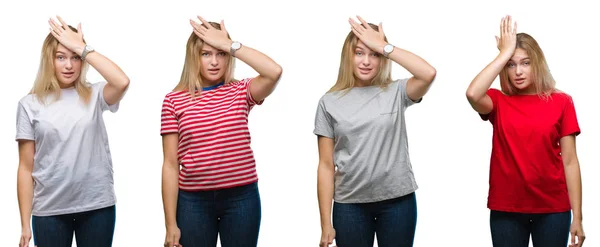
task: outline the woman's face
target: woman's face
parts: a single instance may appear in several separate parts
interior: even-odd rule
[[[203,78],[203,82],[209,85],[213,85],[218,83],[224,80],[224,76],[226,72],[229,61],[229,55],[225,52],[217,49],[205,43],[204,42],[201,52],[201,75]]]
[[[81,72],[82,61],[80,56],[73,52],[68,49],[59,43],[55,54],[54,55],[54,65],[55,75],[58,80],[59,84],[61,88],[65,88],[73,86],[74,82],[78,80]]]
[[[533,90],[532,84],[534,79],[531,72],[531,68],[530,59],[526,51],[521,48],[517,48],[511,58],[507,64],[507,71],[510,83],[515,88],[522,93],[531,93]]]
[[[356,47],[354,51],[353,61],[354,67],[354,75],[361,85],[369,85],[372,79],[376,76],[379,71],[379,66],[381,62],[381,58],[379,53],[375,52],[370,49],[362,42],[358,40]]]

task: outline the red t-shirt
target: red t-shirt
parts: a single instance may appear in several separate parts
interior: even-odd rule
[[[248,125],[248,115],[253,106],[263,103],[254,101],[250,94],[249,87],[252,79],[245,79],[238,82],[233,82],[208,91],[204,91],[193,101],[188,91],[178,91],[167,94],[164,99],[162,108],[161,125],[161,135],[179,133],[178,154],[178,161],[182,167],[179,174],[179,189],[188,191],[215,190],[245,185],[258,181],[254,156],[250,144],[251,140]]]
[[[493,103],[493,109],[491,113],[481,116],[483,120],[489,120],[493,126],[493,137],[490,172],[488,206],[490,210],[526,213],[545,213],[564,212],[571,210],[559,141],[562,137],[570,135],[578,135],[580,131],[572,98],[568,94],[556,92],[546,99],[536,95],[519,95],[509,96],[496,89],[489,89],[487,93]]]

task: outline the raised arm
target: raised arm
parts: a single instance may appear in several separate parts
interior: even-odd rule
[[[491,86],[494,80],[499,74],[513,55],[516,49],[516,31],[517,27],[516,23],[513,24],[510,16],[501,19],[500,32],[500,37],[496,37],[498,47],[500,52],[493,61],[484,68],[472,81],[467,89],[466,94],[468,100],[474,110],[481,114],[489,114],[493,109],[493,103],[490,97],[486,93]]]
[[[19,247],[25,247],[29,246],[29,243],[32,236],[30,222],[32,210],[33,190],[34,181],[32,175],[34,160],[35,142],[31,140],[18,140],[19,159],[19,163],[17,179],[17,193],[20,213],[22,232],[20,240]]]
[[[87,53],[87,55],[81,59],[84,59],[108,82],[104,88],[103,95],[105,100],[108,105],[114,105],[120,101],[129,85],[130,80],[126,74],[121,69],[121,68],[109,59],[98,52],[95,51]],[[81,27],[81,23],[77,25],[77,33],[70,29],[66,23],[58,15],[57,19],[59,20],[60,25],[52,19],[49,20],[53,35],[63,46],[81,56],[84,52],[86,45],[83,40],[83,33]]]
[[[436,70],[422,58],[406,50],[396,47],[394,47],[392,51],[386,56],[390,59],[403,67],[413,75],[409,80],[407,84],[407,94],[411,100],[416,101],[423,97],[429,89],[436,76]],[[352,19],[349,20],[353,33],[366,45],[372,50],[384,54],[384,47],[388,44],[384,38],[385,36],[381,22],[378,27],[378,32],[374,29],[363,19],[359,16],[357,16],[362,25],[356,22]]]
[[[181,234],[176,221],[176,212],[178,196],[179,166],[177,155],[179,134],[175,133],[163,135],[162,139],[163,145],[163,154],[164,158],[162,172],[162,189],[163,207],[165,216],[166,236],[164,246],[173,247],[180,247],[179,241]]]
[[[320,243],[319,247],[328,247],[333,241],[335,237],[335,231],[332,225],[331,217],[334,189],[334,182],[335,166],[333,160],[333,155],[334,143],[333,139],[326,137],[318,136],[318,144],[319,156],[317,188],[319,206],[322,232]]]
[[[282,73],[282,67],[266,55],[254,49],[244,45],[234,53],[235,57],[236,57],[254,69],[254,70],[260,74],[254,79],[250,85],[250,92],[254,100],[258,102],[263,100],[272,93],[276,86]],[[221,30],[216,29],[210,25],[202,17],[198,16],[199,20],[207,25],[200,24],[190,19],[190,23],[194,29],[194,33],[205,42],[218,49],[229,53],[233,41],[228,38],[226,29],[223,20],[220,24]]]

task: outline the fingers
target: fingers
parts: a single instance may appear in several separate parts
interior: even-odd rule
[[[197,16],[197,17],[201,22],[203,27],[207,29],[211,29],[213,28],[208,21],[204,20],[201,16]]]
[[[351,26],[352,31],[358,36],[362,31],[363,27],[361,27],[361,25],[356,22],[351,18],[349,18],[349,22]]]
[[[49,19],[48,24],[49,22],[50,27],[54,33],[55,32],[57,33],[55,34],[60,34],[63,29],[61,28],[63,27],[59,27],[59,26],[53,19]]]
[[[362,26],[366,27],[364,28],[367,29],[372,29],[370,25],[369,25],[367,21],[366,21],[361,17],[357,15],[357,19],[361,22]]]
[[[570,233],[571,237],[571,241],[570,246],[576,246],[576,243],[575,239],[576,241],[576,236],[575,232],[572,232]]]
[[[64,30],[68,29],[68,26],[64,20],[59,16],[57,16],[57,18],[61,24],[63,29],[66,29]]]
[[[514,23],[514,27],[512,31],[512,34],[515,35],[516,35],[517,31],[517,23],[516,20]]]
[[[382,22],[380,22],[378,26],[380,35],[383,39],[385,36],[383,29]]]

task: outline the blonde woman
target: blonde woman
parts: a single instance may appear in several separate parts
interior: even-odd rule
[[[475,77],[468,88],[466,94],[469,102],[474,110],[479,113],[482,119],[490,122],[493,126],[493,133],[488,207],[491,211],[490,222],[493,247],[527,247],[531,236],[534,246],[551,247],[566,247],[568,242],[569,232],[571,236],[570,246],[582,246],[585,236],[582,225],[582,202],[580,169],[576,151],[576,136],[581,134],[573,101],[570,95],[556,89],[554,81],[542,51],[535,39],[526,33],[516,33],[517,24],[507,15],[501,22],[497,45],[500,51],[496,58]],[[489,88],[499,74],[501,90]]]
[[[318,172],[318,194],[322,232],[320,246],[325,247],[332,243],[334,239],[339,246],[348,247],[362,247],[373,246],[375,233],[377,236],[378,246],[412,246],[416,227],[417,213],[415,192],[417,187],[410,163],[404,111],[410,106],[421,101],[436,76],[436,70],[425,61],[412,53],[388,43],[381,26],[370,25],[359,16],[360,24],[350,19],[351,31],[347,36],[342,49],[341,62],[337,81],[330,91],[320,99],[316,113],[314,134],[318,136],[319,161]],[[399,64],[408,70],[414,76],[406,79],[391,80],[391,62]]]
[[[170,247],[177,246],[216,247],[218,235],[223,247],[240,247],[257,245],[261,217],[261,207],[254,156],[250,144],[250,134],[248,128],[248,114],[254,106],[262,104],[265,98],[271,94],[280,78],[283,69],[270,58],[262,53],[238,42],[232,41],[223,23],[206,22],[202,17],[198,17],[200,23],[190,19],[193,31],[187,42],[185,63],[179,84],[163,100],[161,130],[163,143],[164,161],[162,175],[162,189],[166,229],[166,237],[164,245]],[[257,77],[240,80],[233,80],[235,57],[259,72]]]
[[[43,247],[54,247],[71,246],[75,232],[77,247],[111,246],[114,232],[116,199],[113,187],[113,174],[111,156],[102,115],[104,111],[117,112],[120,101],[129,85],[129,79],[118,66],[85,43],[80,24],[77,29],[67,25],[59,16],[58,23],[54,19],[49,20],[51,30],[43,43],[39,70],[31,93],[19,101],[17,112],[17,131],[16,138],[19,147],[18,196],[21,219],[22,233],[19,246],[29,246],[32,230],[35,245]],[[105,78],[106,82],[91,84],[86,81],[86,74],[88,64],[92,66]]]

